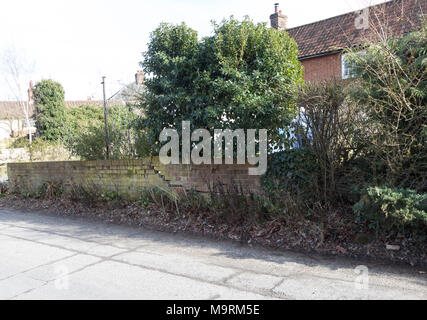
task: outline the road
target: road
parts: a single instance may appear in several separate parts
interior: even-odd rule
[[[321,257],[289,252],[284,252],[248,247],[226,241],[219,241],[186,235],[171,234],[132,227],[115,225],[79,218],[70,218],[35,212],[22,212],[0,208],[0,299],[237,299],[427,299],[427,278],[413,269],[371,263],[358,268],[362,263],[353,260]]]

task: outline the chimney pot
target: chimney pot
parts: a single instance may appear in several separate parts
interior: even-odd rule
[[[279,3],[275,3],[275,13],[270,16],[271,26],[271,27],[276,29],[279,30],[284,30],[286,29],[287,21],[287,16],[282,13],[282,12],[283,11],[278,9],[279,5]]]

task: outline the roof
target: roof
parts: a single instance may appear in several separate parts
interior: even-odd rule
[[[0,101],[0,120],[5,120],[24,119],[25,117],[24,111],[23,108],[27,102],[12,101]],[[34,104],[30,104],[29,112],[30,118],[33,114],[35,109]]]
[[[65,101],[65,106],[68,107],[76,107],[92,105],[95,106],[103,106],[104,101],[102,100],[77,100],[73,101]],[[107,106],[118,105],[124,105],[124,104],[121,100],[117,99],[111,100],[112,99],[108,99],[107,102]]]
[[[138,99],[145,90],[145,85],[141,84],[132,83],[123,87],[111,97],[108,99],[112,99],[121,101],[124,103],[128,102],[131,103],[137,101]]]
[[[362,44],[364,40],[379,23],[387,25],[393,35],[401,35],[420,28],[422,17],[427,15],[427,0],[393,0],[369,8],[369,20],[370,28],[363,28],[355,22],[364,23],[360,20],[363,10],[356,11],[305,25],[293,28],[287,30],[291,37],[295,39],[298,45],[300,53],[298,58],[302,59],[334,52],[350,47]]]
[[[76,100],[74,101],[65,101],[65,106],[68,107],[76,107],[84,105],[90,105],[103,106],[103,100]]]

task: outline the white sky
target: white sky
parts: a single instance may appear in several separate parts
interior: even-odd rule
[[[288,27],[294,27],[359,9],[386,1],[382,0],[302,0],[298,1],[232,0],[156,0],[67,0],[1,0],[0,21],[0,53],[10,47],[36,64],[31,78],[36,81],[48,78],[58,81],[64,86],[66,93],[66,100],[84,100],[89,96],[101,99],[102,89],[100,84],[102,75],[107,76],[107,95],[110,96],[124,84],[134,81],[134,76],[151,31],[162,21],[176,23],[184,21],[191,27],[199,32],[199,37],[209,35],[211,31],[210,20],[219,21],[231,15],[241,18],[246,14],[256,22],[269,22],[269,16],[274,12],[274,2],[280,2],[280,8],[288,17]],[[5,100],[11,97],[0,75],[0,100]]]

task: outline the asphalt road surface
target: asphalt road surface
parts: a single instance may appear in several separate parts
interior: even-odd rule
[[[218,241],[185,235],[177,235],[124,226],[120,226],[79,218],[69,218],[34,212],[23,212],[0,209],[0,299],[237,299],[427,299],[427,279],[418,269],[388,266],[383,263],[366,263],[347,259],[329,258],[296,253],[251,248],[226,241]]]

